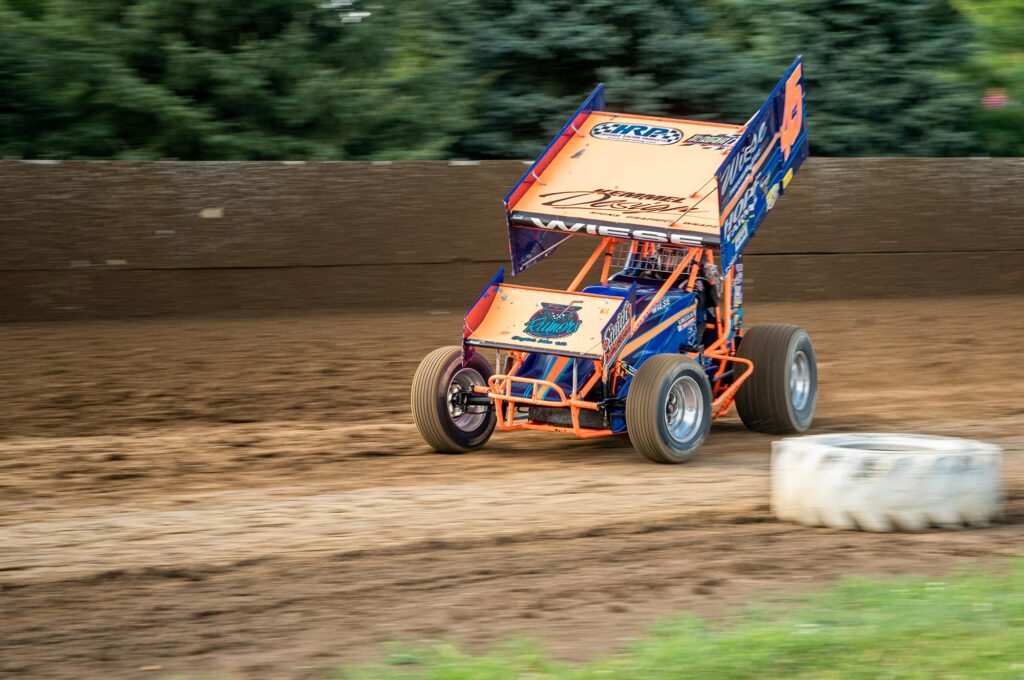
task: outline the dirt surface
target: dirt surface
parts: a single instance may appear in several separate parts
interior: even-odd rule
[[[478,649],[519,633],[544,640],[560,658],[580,659],[611,652],[656,620],[681,609],[719,618],[763,593],[797,591],[845,574],[945,573],[968,561],[994,564],[1024,550],[1024,370],[1013,354],[1024,332],[1024,305],[1019,297],[751,305],[749,320],[798,322],[810,332],[819,354],[822,393],[815,431],[894,429],[975,437],[1001,444],[1007,452],[1008,522],[987,530],[877,535],[802,528],[773,521],[767,507],[769,437],[746,432],[733,415],[717,424],[707,445],[690,465],[660,466],[644,462],[622,438],[584,442],[548,434],[496,434],[487,450],[462,456],[433,455],[418,439],[407,412],[409,376],[424,353],[459,337],[457,314],[274,317],[261,319],[23,324],[0,326],[0,612],[0,677],[156,677],[177,672],[215,672],[228,677],[304,677],[344,660],[373,657],[383,641],[456,637]]]

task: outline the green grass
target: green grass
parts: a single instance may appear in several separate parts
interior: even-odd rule
[[[448,643],[398,651],[383,663],[342,670],[336,677],[354,680],[555,680],[582,680],[616,678],[700,679],[769,678],[826,680],[832,678],[1014,678],[1024,680],[1024,559],[1018,559],[1002,575],[974,572],[943,579],[904,578],[893,580],[848,579],[826,592],[762,605],[731,624],[716,626],[692,617],[680,617],[658,626],[626,650],[583,665],[552,661],[540,647],[526,643],[509,643],[490,653],[473,656]]]

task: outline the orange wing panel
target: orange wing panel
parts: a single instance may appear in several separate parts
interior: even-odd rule
[[[717,237],[719,231],[718,198],[714,175],[739,132],[738,126],[594,111],[584,122],[579,134],[572,138],[514,207],[516,211],[559,217],[574,221],[593,220],[602,222],[694,232]]]
[[[623,298],[574,292],[556,291],[502,284],[497,287],[494,300],[481,322],[465,340],[468,344],[584,357],[598,360],[602,355],[602,331],[622,304]]]

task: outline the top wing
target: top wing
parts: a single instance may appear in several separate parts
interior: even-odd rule
[[[603,86],[598,86],[505,198],[513,273],[519,273],[551,253],[567,237],[580,234],[683,246],[722,247],[724,269],[731,265],[806,156],[807,142],[803,102],[802,67],[799,57],[756,115],[744,126],[617,113],[604,111]]]
[[[714,175],[732,144],[740,137],[740,126],[711,124],[595,111],[515,205],[511,218],[514,224],[525,227],[546,228],[537,223],[554,220],[567,224],[580,223],[605,224],[631,228],[643,240],[657,240],[656,232],[668,236],[678,231],[680,242],[717,244],[719,232],[717,184]]]
[[[719,243],[719,204],[715,172],[743,130],[738,126],[597,111],[591,111],[580,122],[541,172],[527,176],[515,203],[508,206],[510,227],[565,235],[588,234],[680,245],[700,245],[716,247]],[[524,257],[517,263],[515,242],[513,238],[513,263],[516,273],[533,263]]]

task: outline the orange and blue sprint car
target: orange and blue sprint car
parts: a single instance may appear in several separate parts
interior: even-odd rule
[[[593,239],[596,247],[578,274],[563,291],[508,284],[500,270],[465,315],[461,344],[437,349],[422,360],[412,381],[411,400],[415,423],[424,440],[438,452],[459,453],[483,447],[494,431],[539,430],[591,438],[627,433],[634,447],[646,458],[662,464],[688,461],[708,436],[712,419],[725,415],[734,405],[747,428],[764,433],[803,433],[812,423],[817,398],[817,369],[813,346],[807,333],[795,325],[743,326],[743,251],[808,154],[802,63],[799,56],[755,115],[743,126],[606,112],[603,86],[599,84],[505,198],[513,276],[552,255],[569,238]]]

